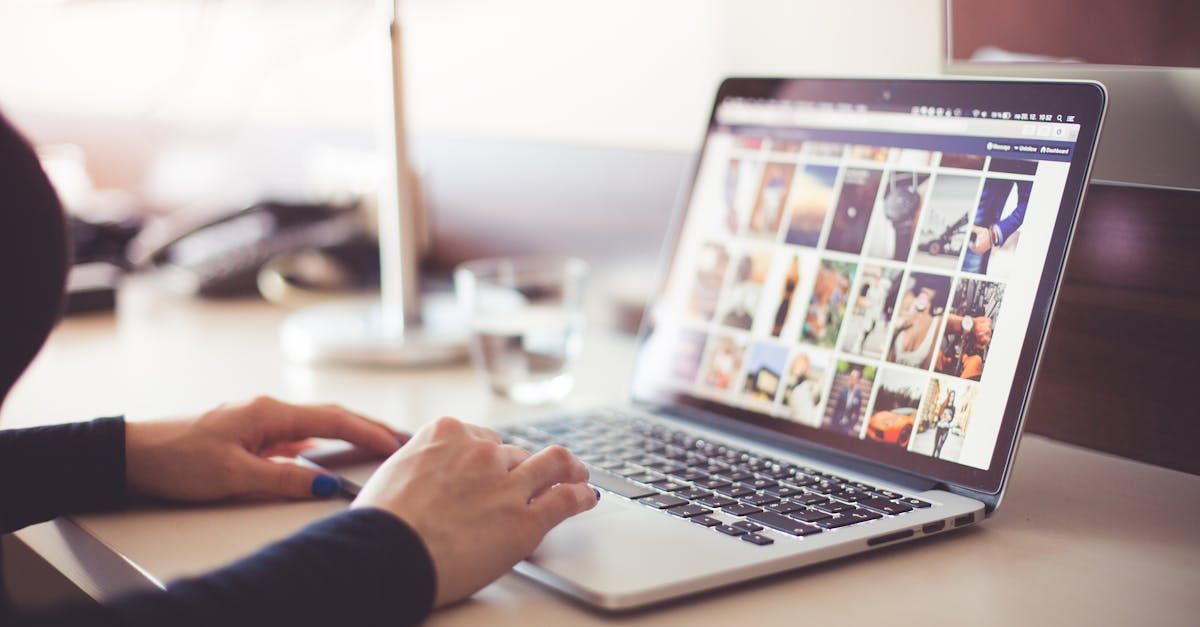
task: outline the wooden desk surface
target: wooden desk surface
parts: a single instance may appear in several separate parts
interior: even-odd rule
[[[516,575],[508,575],[463,604],[434,614],[430,624],[595,624],[620,622],[680,624],[773,624],[803,620],[840,623],[879,619],[889,624],[1130,624],[1194,624],[1200,605],[1200,478],[1034,437],[1025,437],[1005,501],[992,519],[975,528],[757,582],[659,608],[615,616],[593,612]],[[528,411],[491,397],[465,366],[415,371],[301,368],[287,364],[279,353],[275,331],[283,312],[255,302],[197,303],[161,296],[136,285],[123,293],[120,315],[68,320],[61,326],[5,406],[0,425],[11,427],[80,419],[108,413],[125,413],[133,419],[202,410],[223,401],[267,393],[302,402],[339,402],[408,429],[449,413],[484,424],[512,419]],[[20,532],[19,538],[84,590],[98,598],[220,566],[347,504],[339,501],[305,503],[267,503],[160,509],[87,516],[35,526]],[[572,406],[619,401],[625,392],[633,341],[596,332],[587,345]]]

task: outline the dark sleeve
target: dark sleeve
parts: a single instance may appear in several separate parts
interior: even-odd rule
[[[1001,236],[1000,240],[995,245],[1002,245],[1022,226],[1030,196],[1032,183],[1017,180],[1014,184],[1018,196],[1016,205],[1008,217],[999,220],[995,226]]]
[[[435,595],[435,570],[422,541],[407,525],[387,512],[373,509],[350,510],[311,525],[295,535],[234,564],[207,575],[170,584],[166,590],[133,595],[107,606],[73,607],[36,615],[17,615],[7,624],[16,627],[55,627],[71,625],[107,626],[240,627],[276,625],[327,627],[331,625],[388,626],[412,625],[424,619],[431,611]]]
[[[0,534],[67,514],[108,510],[122,507],[126,501],[125,456],[125,428],[123,418],[104,418],[88,422],[0,431]]]

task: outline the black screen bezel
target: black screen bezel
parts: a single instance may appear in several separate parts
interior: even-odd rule
[[[666,288],[709,135],[715,130],[717,108],[726,97],[862,104],[868,107],[889,108],[933,105],[967,110],[1048,112],[1073,115],[1080,128],[1025,338],[993,453],[987,470],[907,452],[890,445],[857,439],[687,394],[662,385],[647,390],[647,382],[660,380],[634,372],[633,401],[656,406],[681,406],[702,411],[711,416],[745,423],[865,462],[907,472],[936,482],[989,494],[998,494],[1003,487],[1028,402],[1044,338],[1050,322],[1052,308],[1066,260],[1070,239],[1079,211],[1106,102],[1105,88],[1096,82],[946,79],[897,80],[863,79],[730,78],[723,81],[717,93],[701,148],[665,243],[656,301]],[[654,302],[650,303],[639,338],[639,351],[645,348],[653,325]]]

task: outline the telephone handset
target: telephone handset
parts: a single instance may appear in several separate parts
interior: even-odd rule
[[[361,215],[355,206],[340,207],[318,204],[295,204],[276,202],[262,202],[202,225],[168,241],[143,257],[146,261],[140,265],[165,270],[172,286],[181,291],[198,295],[220,297],[255,293],[258,272],[272,258],[283,254],[334,246],[358,240],[371,241]]]

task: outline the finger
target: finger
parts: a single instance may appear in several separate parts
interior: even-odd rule
[[[503,460],[506,470],[511,470],[530,458],[532,454],[528,451],[522,448],[512,445],[503,444],[499,446],[497,450],[499,457]]]
[[[263,458],[278,457],[295,457],[307,450],[316,446],[316,442],[310,438],[302,440],[283,442],[273,444],[262,449],[257,452],[258,456]]]
[[[543,534],[570,517],[591,509],[597,504],[599,497],[597,491],[586,483],[559,483],[549,489],[530,504],[530,508],[541,527]]]
[[[303,466],[288,462],[273,462],[247,454],[241,461],[244,466],[243,472],[239,476],[238,485],[233,486],[235,494],[251,494],[273,496],[292,499],[323,498],[331,497],[339,491],[340,483],[337,478]]]
[[[283,442],[318,437],[341,439],[383,455],[389,455],[399,448],[399,443],[389,430],[337,406],[304,406],[269,400],[257,400],[253,405],[257,415],[264,440],[267,445]]]
[[[495,430],[485,427],[468,423],[464,423],[467,428],[468,432],[477,437],[486,440],[494,442],[498,444],[502,443],[502,438]]]
[[[558,445],[553,445],[534,454],[524,462],[512,469],[510,475],[517,481],[528,497],[535,495],[558,483],[572,483],[586,481],[588,474],[586,467],[563,447]]]
[[[396,440],[401,446],[413,437],[410,433],[399,430],[384,422],[335,404],[321,405],[330,409],[346,411],[355,417],[388,431]]]

